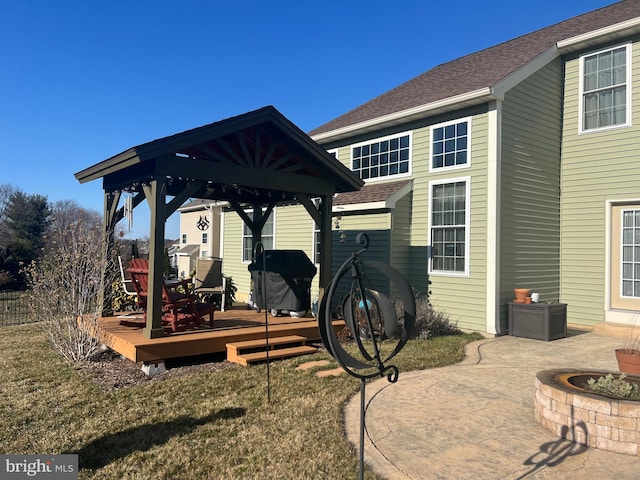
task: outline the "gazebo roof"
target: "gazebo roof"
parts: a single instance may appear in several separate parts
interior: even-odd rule
[[[271,105],[257,110],[133,147],[75,174],[76,179],[82,184],[102,177],[104,192],[125,191],[142,191],[142,187],[152,180],[160,178],[166,179],[166,196],[176,196],[194,184],[199,185],[190,198],[232,201],[244,206],[260,204],[283,204],[296,202],[296,193],[302,192],[310,196],[324,195],[357,190],[364,184],[351,171],[316,143]]]

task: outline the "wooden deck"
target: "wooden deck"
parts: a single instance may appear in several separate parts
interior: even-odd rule
[[[265,339],[265,311],[259,312],[242,307],[237,307],[224,312],[216,311],[213,330],[204,326],[196,330],[169,334],[162,338],[148,339],[142,336],[142,327],[121,326],[122,315],[111,317],[104,317],[99,320],[99,328],[102,342],[131,361],[150,363],[159,362],[167,359],[218,353],[226,353],[226,343],[261,339]],[[320,341],[317,319],[311,317],[293,318],[287,316],[273,317],[268,313],[269,333],[270,338],[279,336],[298,335],[306,337],[308,342]],[[126,316],[128,322],[142,321],[142,315],[133,313]],[[343,328],[344,322],[336,321],[333,326],[338,330]]]

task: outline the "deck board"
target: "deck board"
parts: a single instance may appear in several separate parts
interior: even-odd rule
[[[265,313],[241,307],[215,313],[214,329],[205,328],[169,334],[162,338],[148,339],[143,336],[141,327],[125,326],[120,324],[122,318],[118,316],[100,318],[98,322],[101,341],[113,350],[134,362],[152,363],[174,358],[226,352],[226,343],[261,339],[265,337]],[[300,318],[283,317],[273,317],[268,313],[269,336],[302,335],[312,342],[321,340],[317,320],[311,317]],[[335,321],[333,327],[340,331],[344,326],[343,321]],[[132,321],[136,320],[134,313],[126,317]]]

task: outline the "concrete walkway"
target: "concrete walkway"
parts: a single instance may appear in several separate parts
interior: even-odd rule
[[[507,336],[478,341],[468,345],[466,359],[457,365],[417,372],[401,372],[397,383],[391,384],[384,378],[368,384],[366,388],[367,399],[365,449],[365,460],[381,477],[389,479],[466,479],[483,480],[528,479],[623,480],[640,479],[640,457],[614,453],[583,447],[556,437],[537,424],[534,419],[534,378],[538,371],[554,368],[577,368],[618,371],[613,350],[621,345],[621,339],[592,333],[582,333],[568,338],[548,342]],[[350,441],[359,449],[360,415],[360,393],[348,402],[345,411],[346,432]]]

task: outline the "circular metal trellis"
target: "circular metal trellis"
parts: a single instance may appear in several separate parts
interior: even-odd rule
[[[321,336],[325,346],[346,372],[353,376],[366,379],[387,374],[389,381],[396,381],[398,372],[396,367],[387,363],[404,347],[414,326],[416,313],[415,300],[411,287],[404,277],[393,267],[378,261],[359,259],[360,255],[368,249],[369,241],[367,234],[361,233],[356,237],[356,242],[363,245],[362,249],[355,253],[339,268],[331,282],[330,286],[320,305],[318,317]],[[334,298],[338,291],[337,287],[347,275],[351,278],[349,290],[340,303],[343,319],[353,334],[361,358],[356,358],[345,350],[339,341],[333,327],[334,314],[332,305],[336,305]],[[386,294],[365,285],[363,271],[376,271],[388,279],[402,305],[402,322],[399,323],[395,305]],[[392,351],[384,359],[380,351],[381,340],[392,338],[397,335],[399,340]]]

